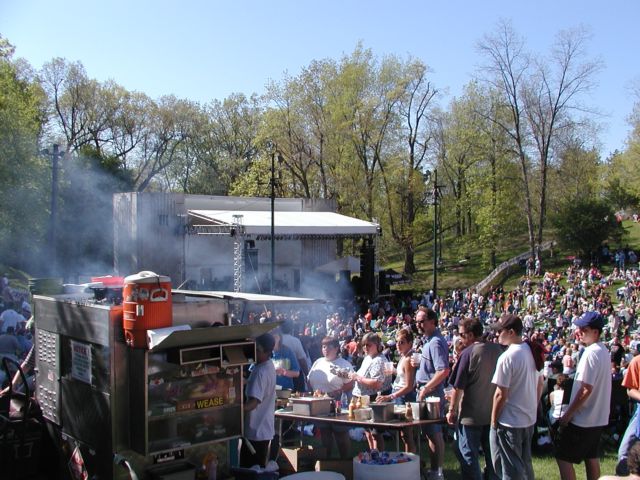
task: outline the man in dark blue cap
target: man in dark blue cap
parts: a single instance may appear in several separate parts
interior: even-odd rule
[[[611,361],[609,352],[600,340],[604,322],[603,316],[598,311],[588,311],[574,321],[576,339],[586,347],[579,361],[574,380],[569,407],[559,420],[560,425],[555,447],[555,457],[563,480],[576,478],[574,466],[584,460],[588,480],[597,480],[600,476],[600,466],[598,450],[599,441],[603,428],[608,425],[611,395]]]

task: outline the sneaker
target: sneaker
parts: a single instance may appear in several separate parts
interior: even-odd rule
[[[440,473],[436,471],[428,471],[426,477],[427,480],[444,480],[444,476],[443,473]]]

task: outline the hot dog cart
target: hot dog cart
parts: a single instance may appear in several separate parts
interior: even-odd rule
[[[229,325],[229,302],[220,304],[220,295],[205,295],[200,291],[195,301],[178,301],[181,295],[175,295],[173,306],[173,331],[150,338],[148,348],[133,348],[127,345],[123,328],[123,305],[96,300],[91,294],[81,293],[33,297],[36,328],[36,394],[49,430],[57,446],[62,469],[74,472],[71,478],[128,479],[127,466],[131,466],[140,478],[194,478],[196,469],[215,458],[221,464],[229,464],[230,454],[227,440],[241,437],[243,422],[243,382],[242,367],[255,359],[255,337],[273,328],[274,324],[251,324]]]

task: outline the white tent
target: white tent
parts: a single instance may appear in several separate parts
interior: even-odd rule
[[[325,235],[329,236],[352,235],[378,235],[378,224],[331,212],[301,211],[275,211],[274,216],[275,235]],[[229,226],[234,225],[236,218],[241,218],[241,222],[246,234],[251,235],[270,235],[271,215],[270,211],[192,210],[187,211],[194,224],[199,220],[210,225]]]

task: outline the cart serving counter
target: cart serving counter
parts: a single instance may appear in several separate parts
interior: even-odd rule
[[[194,471],[207,462],[218,460],[222,464],[230,461],[226,440],[242,436],[243,414],[243,382],[242,367],[255,359],[255,337],[273,328],[274,324],[228,326],[226,309],[216,303],[208,317],[208,326],[204,328],[189,325],[189,319],[181,318],[181,312],[187,311],[185,306],[174,302],[174,324],[176,331],[152,338],[147,348],[134,348],[127,346],[123,329],[123,306],[98,302],[89,294],[47,296],[34,295],[34,313],[36,321],[36,395],[60,455],[62,469],[70,471],[75,478],[95,478],[104,479],[129,478],[127,470],[115,463],[130,464],[141,478],[194,478]]]

